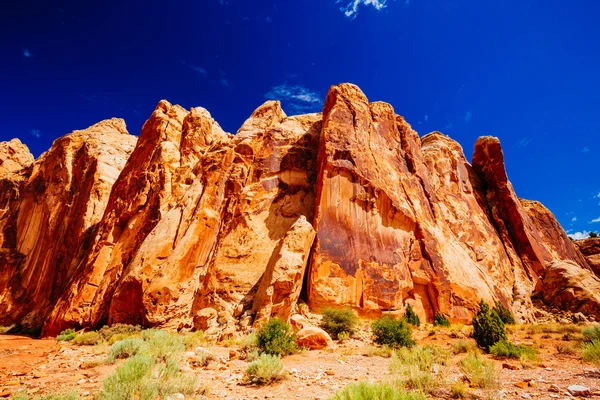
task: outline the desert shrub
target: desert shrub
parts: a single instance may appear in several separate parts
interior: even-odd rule
[[[328,400],[425,400],[425,396],[421,393],[413,392],[407,392],[396,384],[385,382],[376,383],[364,382],[358,382],[349,384],[337,392]]]
[[[517,345],[505,340],[503,340],[496,343],[489,348],[489,352],[494,355],[498,357],[508,358],[519,359],[523,358],[528,360],[535,359],[536,355],[536,351],[532,348],[524,345]]]
[[[555,348],[558,354],[565,355],[573,355],[577,354],[577,350],[572,346],[569,344],[564,344],[560,343],[555,345]]]
[[[469,386],[462,381],[458,380],[459,381],[456,381],[451,384],[451,388],[452,398],[459,399],[460,399],[464,398],[468,396],[468,392]]]
[[[469,340],[459,340],[455,342],[454,342],[452,346],[453,353],[456,354],[467,353],[472,352],[476,352],[477,348],[476,344]]]
[[[257,344],[260,352],[272,355],[286,355],[294,353],[298,351],[294,336],[291,326],[279,318],[272,318],[257,332]]]
[[[582,359],[585,361],[591,362],[600,367],[600,341],[591,341],[593,342],[588,342],[584,344],[583,349]]]
[[[420,325],[420,319],[413,309],[411,305],[407,304],[404,316],[404,319],[410,324],[414,326],[419,327]]]
[[[589,233],[589,237],[592,238],[597,238],[598,236],[598,234],[597,233],[592,231],[592,232]]]
[[[261,384],[269,384],[284,377],[283,367],[284,367],[279,355],[261,354],[257,359],[249,364],[246,370],[246,373],[249,380]]]
[[[495,311],[498,315],[504,324],[515,324],[515,320],[513,316],[511,311],[502,304],[497,302],[494,306],[493,311]]]
[[[338,335],[338,340],[341,342],[343,342],[349,339],[350,337],[350,333],[346,332],[340,332]]]
[[[253,350],[258,349],[258,335],[254,332],[252,332],[245,336],[240,339],[240,346],[241,350],[247,353],[251,352]]]
[[[205,345],[207,342],[203,331],[196,331],[188,333],[183,337],[183,341],[185,346],[187,350],[193,350],[197,347]]]
[[[26,392],[20,391],[15,394],[12,398],[14,400],[76,400],[81,399],[77,391],[65,392],[56,393],[52,394],[48,394],[43,396],[30,397]]]
[[[446,316],[438,311],[439,312],[436,312],[433,325],[436,326],[441,326],[450,327],[451,325],[449,321]]]
[[[206,367],[212,361],[216,359],[208,349],[202,348],[198,350],[200,351],[196,351],[196,355],[194,358],[194,362],[197,366],[202,367]]]
[[[118,367],[116,371],[104,380],[102,390],[97,397],[102,400],[116,400],[165,398],[176,393],[187,395],[192,394],[196,385],[196,376],[180,371],[185,349],[183,338],[178,335],[156,330],[142,331],[141,338],[131,338],[115,343],[111,349],[110,357],[117,358],[117,354],[123,359],[127,354],[131,354],[127,360]]]
[[[147,351],[149,355],[161,361],[165,361],[169,358],[174,361],[176,357],[182,358],[185,351],[185,345],[182,336],[161,330],[153,329],[142,331],[141,335],[143,339],[147,344]]]
[[[106,341],[110,344],[128,337],[139,334],[141,330],[140,326],[136,326],[118,323],[110,326],[106,325],[101,328],[98,332],[104,339]],[[119,335],[119,338],[115,339],[112,338],[117,335]]]
[[[496,343],[507,339],[504,322],[500,318],[494,310],[490,310],[489,306],[482,300],[480,304],[480,308],[476,316],[473,317],[472,323],[474,331],[473,336],[479,346],[486,350]]]
[[[339,334],[344,332],[351,336],[354,332],[358,322],[358,318],[354,311],[351,308],[347,307],[342,309],[330,308],[325,308],[323,311],[323,316],[320,327],[328,333],[335,339],[339,339]]]
[[[594,324],[593,326],[585,328],[581,331],[582,339],[583,342],[585,343],[600,342],[600,325],[598,324]]]
[[[370,357],[377,356],[385,358],[390,358],[392,355],[394,351],[392,348],[386,345],[382,345],[384,346],[368,346],[366,350],[365,356]]]
[[[413,346],[415,342],[412,338],[412,331],[407,322],[403,319],[399,320],[389,316],[385,316],[376,320],[372,325],[372,330],[375,337],[374,342],[380,345],[386,345],[392,348],[409,347]]]
[[[439,374],[439,367],[447,364],[449,353],[442,348],[431,346],[425,346],[421,347],[402,348],[393,354],[390,366],[390,372],[399,376],[401,380],[407,388],[418,390],[424,393],[431,393],[442,383],[443,379]]]
[[[480,354],[470,353],[459,363],[460,368],[472,386],[482,388],[493,388],[499,386],[499,379],[496,375],[495,367],[492,361],[483,359]]]
[[[72,340],[72,343],[76,345],[86,345],[91,346],[95,345],[99,343],[103,340],[102,336],[97,332],[93,331],[89,332],[87,332],[77,336]]]
[[[108,361],[113,361],[116,359],[120,359],[129,358],[137,354],[142,348],[145,344],[143,340],[138,338],[130,338],[115,342],[111,347],[108,356]]]
[[[56,338],[57,341],[70,341],[76,338],[77,334],[73,329],[66,329],[61,332]]]
[[[260,354],[257,348],[250,350],[246,355],[246,361],[251,362],[252,362],[258,359],[260,355]]]

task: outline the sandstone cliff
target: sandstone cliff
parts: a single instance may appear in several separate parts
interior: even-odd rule
[[[588,239],[579,240],[575,242],[576,247],[582,254],[585,258],[588,264],[592,270],[596,275],[600,277],[600,238],[586,238]]]
[[[100,122],[82,131],[75,131],[55,141],[50,149],[39,157],[30,167],[12,174],[4,173],[0,186],[11,185],[13,194],[8,206],[8,211],[0,221],[4,226],[2,230],[2,253],[0,293],[0,324],[20,323],[29,326],[40,326],[65,288],[77,266],[88,254],[89,246],[95,235],[98,223],[102,216],[113,184],[119,175],[133,148],[136,138],[128,134],[123,120],[113,119]],[[22,164],[28,157],[18,157],[16,164]]]
[[[35,162],[24,146],[16,140],[0,144],[0,323],[18,323],[33,327],[44,326],[44,334],[52,335],[67,327],[88,328],[118,322],[176,329],[202,329],[223,338],[277,315],[287,320],[297,312],[299,298],[317,311],[324,306],[349,306],[366,316],[401,313],[410,303],[423,319],[431,320],[437,311],[446,314],[452,322],[469,322],[481,298],[510,307],[519,321],[534,319],[530,297],[534,291],[545,294],[560,287],[583,294],[587,302],[597,303],[587,261],[569,239],[551,213],[539,203],[518,199],[506,175],[502,151],[497,138],[484,137],[477,140],[471,166],[458,143],[437,131],[420,137],[388,103],[370,102],[357,86],[346,84],[331,87],[322,113],[287,117],[277,101],[267,101],[252,114],[234,136],[225,132],[203,107],[189,110],[162,100],[143,127],[138,141],[126,132],[123,121],[114,119],[62,137]],[[598,306],[576,308],[597,315]]]

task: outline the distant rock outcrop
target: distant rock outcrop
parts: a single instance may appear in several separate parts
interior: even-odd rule
[[[498,138],[482,137],[476,142],[472,166],[465,158],[460,144],[437,131],[420,137],[389,104],[369,101],[356,85],[346,84],[331,87],[322,113],[287,117],[277,101],[267,101],[252,114],[234,136],[225,132],[204,108],[184,109],[161,100],[137,139],[126,132],[123,120],[113,119],[57,139],[50,150],[35,160],[18,139],[0,144],[0,324],[17,323],[52,335],[66,328],[92,328],[117,322],[175,329],[202,329],[224,339],[274,317],[297,318],[299,298],[317,311],[324,306],[350,306],[366,317],[402,313],[409,303],[422,319],[431,321],[439,311],[455,322],[470,322],[481,299],[510,307],[519,321],[534,320],[531,293],[540,292],[549,304],[594,314],[599,310],[590,255],[582,256],[550,212],[539,203],[518,199],[508,179]],[[571,306],[566,300],[571,292],[591,305]]]
[[[588,264],[596,276],[600,277],[600,238],[589,238],[581,240],[575,241],[575,245],[585,258]]]

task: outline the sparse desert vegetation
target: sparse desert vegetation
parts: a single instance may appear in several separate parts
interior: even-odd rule
[[[9,378],[20,382],[16,387],[5,386],[6,379],[0,382],[0,389],[14,393],[13,398],[25,400],[65,400],[89,398],[110,400],[131,399],[162,399],[273,398],[381,399],[470,398],[520,398],[522,394],[541,395],[549,392],[552,382],[566,391],[566,382],[581,384],[595,390],[596,378],[581,373],[582,368],[592,371],[600,362],[600,326],[559,323],[509,325],[504,332],[505,337],[486,348],[477,344],[474,331],[484,337],[502,337],[502,332],[497,332],[499,316],[497,311],[484,307],[478,316],[478,327],[440,323],[423,323],[418,327],[408,323],[406,318],[382,317],[370,323],[343,309],[322,312],[329,317],[321,326],[337,333],[338,340],[324,350],[300,350],[295,343],[294,329],[284,321],[274,318],[266,322],[261,329],[219,342],[201,332],[174,333],[123,325],[87,332],[64,331],[53,341],[38,341],[58,346],[45,363],[46,367],[22,365],[33,372]],[[77,365],[62,372],[60,365]],[[562,379],[553,380],[554,373],[561,374]],[[61,377],[52,380],[53,373]],[[571,371],[565,379],[565,370]]]

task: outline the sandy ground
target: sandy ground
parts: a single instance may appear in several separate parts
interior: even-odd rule
[[[394,375],[389,372],[390,359],[378,356],[367,356],[369,344],[358,340],[350,340],[323,350],[307,351],[283,358],[288,378],[268,386],[247,385],[243,377],[248,364],[245,360],[229,359],[230,350],[237,347],[212,346],[211,351],[217,359],[207,367],[194,369],[201,384],[208,388],[208,399],[327,399],[348,383],[362,380],[377,381],[394,380]],[[112,372],[118,365],[105,363],[108,346],[78,346],[49,339],[38,340],[20,336],[0,335],[0,397],[7,397],[21,389],[35,396],[58,391],[76,389],[83,395],[91,397],[100,390],[102,379]],[[469,389],[472,398],[543,399],[569,398],[567,387],[575,384],[585,386],[591,390],[590,398],[600,397],[600,372],[591,364],[582,362],[579,354],[558,355],[556,345],[579,346],[576,337],[566,341],[562,333],[532,333],[521,327],[511,334],[513,342],[528,344],[538,349],[538,362],[523,365],[517,360],[497,360],[487,356],[495,362],[501,381],[499,390]],[[430,344],[451,349],[453,343],[459,340],[470,340],[448,329],[435,329],[435,334],[429,333],[433,328],[427,327],[414,332],[419,345]],[[458,364],[465,354],[452,355],[448,366],[441,371],[439,388],[429,397],[451,399],[450,383],[462,377]],[[513,369],[503,368],[503,364],[509,364]]]

